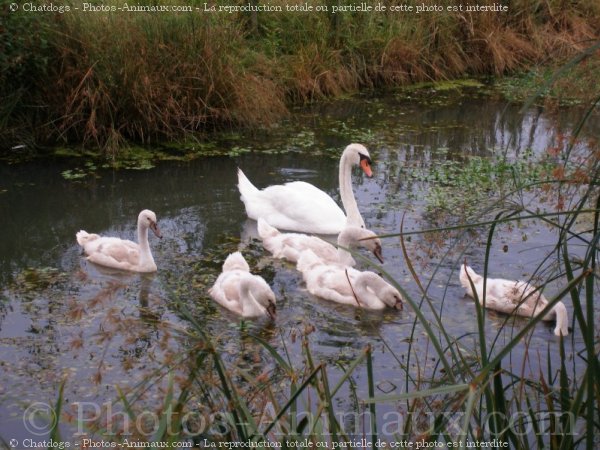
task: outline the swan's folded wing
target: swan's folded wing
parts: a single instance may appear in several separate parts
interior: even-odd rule
[[[331,244],[318,237],[295,233],[282,233],[280,236],[279,248],[275,251],[269,249],[265,242],[265,247],[273,253],[276,258],[284,258],[292,262],[297,262],[300,256],[303,251],[310,250],[324,262],[337,262],[337,249]]]
[[[507,287],[501,282],[504,280],[494,279],[488,279],[486,285],[486,290],[485,295],[482,290],[483,286],[483,278],[476,285],[476,296],[480,304],[483,306],[485,301],[485,306],[486,308],[510,314],[514,311],[515,306],[506,296]],[[471,294],[475,299],[475,295],[468,292],[470,296]]]
[[[132,241],[115,238],[106,237],[95,240],[89,243],[90,245],[86,247],[87,259],[92,262],[110,267],[128,270],[135,266],[139,263],[139,246]]]
[[[267,218],[268,223],[276,224],[278,229],[289,229],[303,231],[302,227],[306,227],[306,231],[315,226],[322,228],[314,232],[326,234],[339,233],[345,224],[346,218],[344,213],[334,200],[323,191],[306,182],[293,182],[282,185],[270,186],[262,191],[263,199],[269,203],[271,208],[270,213],[277,219]]]
[[[220,275],[211,289],[208,291],[210,296],[218,303],[224,307],[238,314],[242,314],[242,310],[240,302],[239,286],[240,278],[236,272],[225,272]]]
[[[352,297],[343,294],[333,289],[323,286],[313,286],[308,289],[310,293],[320,298],[342,304],[358,306],[356,301]]]
[[[303,273],[303,277],[308,291],[312,294],[321,298],[339,303],[348,304],[350,300],[347,296],[349,290],[343,289],[349,285],[346,280],[346,286],[340,285],[338,275],[328,266],[320,265],[308,268]],[[312,252],[309,252],[311,257],[317,258]],[[305,262],[306,257],[303,256],[301,263]],[[341,290],[346,292],[339,292]]]
[[[515,296],[512,302],[516,302],[519,304],[517,313],[520,315],[532,317],[537,315],[548,304],[548,300],[543,295],[539,288],[524,281],[519,281],[515,286],[514,292]]]
[[[305,247],[311,249],[323,262],[330,263],[338,263],[338,255],[337,248],[332,244],[320,238],[313,236],[309,236],[305,244]]]

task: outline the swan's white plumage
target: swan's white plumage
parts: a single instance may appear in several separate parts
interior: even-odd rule
[[[265,247],[276,258],[281,258],[296,263],[304,250],[311,249],[324,263],[336,263],[349,266],[354,266],[355,262],[349,252],[344,249],[359,246],[363,246],[369,250],[382,262],[381,240],[372,231],[356,226],[346,225],[338,237],[339,249],[319,237],[298,233],[283,233],[270,225],[263,218],[259,218],[257,225],[258,233]]]
[[[536,317],[547,306],[548,301],[538,288],[525,281],[519,281],[489,278],[485,281],[485,294],[484,289],[484,277],[478,274],[469,266],[462,264],[460,271],[460,282],[468,295],[475,298],[475,294],[481,304],[486,303],[484,307],[508,314],[513,314],[526,317]],[[559,302],[541,319],[545,321],[556,319],[555,335],[568,335],[568,316],[566,308],[563,302]],[[475,289],[474,295],[471,281]]]
[[[360,165],[367,174],[371,177],[370,157],[366,148],[360,144],[349,144],[341,155],[339,171],[340,194],[347,216],[331,197],[321,190],[308,183],[299,181],[270,186],[261,190],[257,189],[249,180],[242,171],[238,168],[238,187],[249,218],[256,220],[260,217],[264,218],[267,222],[278,229],[321,234],[339,234],[346,223],[364,227],[364,221],[359,211],[352,191],[351,178],[351,170],[353,165]]]
[[[257,317],[266,316],[275,317],[275,308],[276,298],[270,287],[262,277],[250,273],[248,264],[239,251],[229,255],[224,263],[222,272],[209,290],[209,294],[218,304],[243,317]]]
[[[137,227],[138,242],[112,237],[103,237],[97,234],[90,234],[83,230],[76,233],[76,238],[79,245],[83,247],[83,251],[87,256],[87,260],[96,264],[111,268],[135,272],[155,272],[157,268],[150,250],[148,239],[148,229],[152,229],[156,236],[161,237],[155,213],[149,210],[142,210],[138,216]]]
[[[302,274],[308,291],[312,294],[321,298],[339,303],[351,305],[366,309],[379,310],[384,309],[386,306],[401,310],[403,306],[401,294],[392,286],[375,273],[368,271],[359,271],[351,267],[346,267],[336,264],[325,264],[312,250],[305,250],[301,254],[296,267]]]

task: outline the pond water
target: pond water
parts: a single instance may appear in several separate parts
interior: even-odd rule
[[[185,161],[161,161],[149,170],[96,169],[79,161],[53,160],[0,166],[0,212],[3,232],[0,238],[0,435],[4,440],[47,436],[48,428],[43,415],[33,415],[56,402],[64,380],[63,435],[88,432],[77,423],[119,398],[116,388],[132,387],[167,365],[185,364],[175,358],[182,345],[170,327],[183,330],[188,325],[179,312],[182,304],[211,335],[226,361],[258,375],[273,363],[269,353],[247,336],[249,330],[298,363],[304,360],[299,338],[309,328],[312,357],[342,366],[355,359],[368,344],[372,344],[378,393],[402,393],[409,385],[398,365],[405,364],[409,340],[421,361],[410,360],[413,374],[428,374],[437,361],[420,326],[413,333],[414,312],[407,303],[403,311],[371,313],[313,298],[303,287],[302,279],[292,265],[271,258],[256,238],[256,223],[247,219],[236,186],[236,168],[240,166],[258,188],[296,179],[311,182],[337,198],[337,158],[350,141],[365,143],[372,153],[374,178],[368,179],[356,171],[352,174],[355,194],[367,226],[380,235],[398,233],[403,219],[405,231],[411,232],[474,220],[496,188],[477,184],[477,176],[502,178],[507,172],[496,172],[498,157],[510,164],[535,162],[572,130],[581,114],[577,111],[548,114],[536,106],[520,114],[519,108],[475,91],[430,92],[412,99],[409,93],[354,97],[294,112],[286,123],[266,134],[222,135],[213,145],[224,154]],[[466,354],[474,355],[477,348],[475,308],[458,283],[458,265],[465,257],[476,270],[483,270],[487,228],[482,228],[454,246],[419,233],[406,238],[407,252],[448,334],[462,337]],[[78,229],[134,239],[137,213],[146,207],[156,212],[164,239],[149,238],[159,272],[150,276],[105,271],[85,261],[74,239]],[[255,272],[264,276],[278,297],[278,317],[274,323],[260,320],[241,324],[238,318],[213,303],[207,293],[226,255],[240,248]],[[556,240],[556,232],[539,221],[525,221],[498,229],[491,246],[490,273],[499,277],[519,279],[533,276]],[[506,361],[513,371],[523,367],[523,376],[535,376],[549,355],[559,355],[552,324],[540,323]],[[385,270],[400,283],[408,295],[420,302],[422,295],[403,254],[399,237],[383,239]],[[523,318],[505,323],[504,315],[490,313],[486,316],[488,340],[500,346],[527,323]],[[452,187],[459,169],[464,169],[474,157],[495,162],[473,169],[473,182]],[[522,192],[517,199],[532,210],[554,207],[551,193],[548,204],[532,193]],[[364,370],[356,372],[357,398],[346,390],[338,399],[341,409],[363,395]],[[572,355],[584,346],[578,329],[568,338],[567,351]],[[76,167],[87,176],[74,180],[62,175]],[[588,125],[587,134],[599,134],[597,116]],[[160,398],[160,389],[149,389],[147,402]],[[428,306],[422,306],[425,316],[432,317]],[[561,286],[559,279],[548,288]],[[573,370],[581,361],[574,357]]]

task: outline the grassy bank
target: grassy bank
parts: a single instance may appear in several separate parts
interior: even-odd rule
[[[432,13],[390,12],[389,5],[386,12],[331,14],[332,6],[353,2],[308,2],[312,6],[327,5],[329,12],[285,12],[287,2],[275,0],[268,5],[283,7],[284,12],[203,12],[204,2],[190,3],[201,11],[152,13],[136,12],[91,12],[80,9],[62,13],[10,12],[7,1],[2,1],[0,41],[4,48],[0,61],[0,148],[57,144],[80,145],[114,153],[126,142],[150,143],[170,139],[183,139],[191,134],[224,127],[254,127],[268,125],[285,116],[290,105],[350,93],[362,88],[401,86],[415,82],[484,75],[504,75],[527,70],[538,65],[554,65],[595,44],[600,26],[600,6],[593,2],[566,2],[559,0],[544,2],[511,1],[508,13],[454,12]],[[424,2],[408,1],[406,5],[420,5]],[[114,0],[104,5],[122,5]],[[147,4],[169,5],[162,1]]]

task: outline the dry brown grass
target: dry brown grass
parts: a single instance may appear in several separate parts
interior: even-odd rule
[[[396,86],[414,82],[493,74],[498,76],[540,65],[558,64],[600,38],[600,6],[589,3],[552,0],[536,3],[514,0],[509,14],[478,13],[339,15],[334,20],[327,14],[302,15],[289,13],[262,15],[249,27],[248,17],[242,14],[184,15],[69,14],[57,18],[47,39],[53,52],[45,73],[2,121],[13,127],[21,121],[41,143],[72,142],[113,151],[129,140],[147,143],[168,139],[179,139],[190,133],[226,126],[267,126],[286,115],[289,103],[306,102],[355,91],[363,87]],[[9,99],[9,93],[0,90],[0,100]],[[29,120],[18,119],[17,110]]]
[[[345,65],[340,51],[333,51],[329,49],[322,50],[316,45],[310,45],[296,55],[286,58],[289,69],[290,84],[286,89],[290,99],[295,102],[307,102],[333,96],[338,96],[344,93],[357,90],[359,85],[358,79],[352,67]]]
[[[60,112],[55,131],[60,138],[101,147],[111,146],[126,138],[148,143],[163,139],[170,139],[225,123],[232,123],[252,126],[272,122],[286,113],[283,90],[265,72],[264,67],[271,65],[271,61],[260,61],[256,64],[260,69],[241,67],[237,61],[239,49],[234,47],[235,43],[244,37],[242,31],[236,28],[217,26],[179,29],[147,17],[134,22],[121,16],[112,18],[108,23],[105,16],[96,21],[87,19],[65,21],[67,40],[62,42],[59,66],[53,75],[59,82],[47,94],[53,107]],[[101,32],[108,26],[114,33]]]

